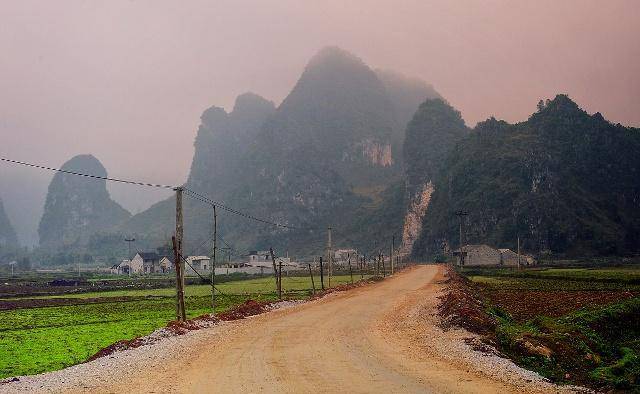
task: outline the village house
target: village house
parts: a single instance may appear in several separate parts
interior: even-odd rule
[[[346,267],[348,264],[350,258],[353,265],[358,261],[359,255],[356,249],[338,249],[334,251],[333,256],[333,263],[342,266]]]
[[[137,252],[135,256],[130,260],[123,260],[119,263],[112,266],[110,270],[111,273],[122,275],[145,274],[167,273],[173,271],[174,265],[171,258],[167,256],[161,256],[154,252]]]
[[[162,256],[160,259],[159,263],[160,269],[162,273],[166,273],[170,272],[174,270],[174,266],[173,257],[166,256]]]
[[[200,274],[204,273],[209,272],[211,268],[210,263],[210,258],[207,256],[190,256],[186,258],[185,270],[187,274],[195,275],[196,273],[200,273]]]
[[[273,268],[273,261],[271,257],[270,251],[251,251],[247,257],[246,265],[252,267],[258,267]],[[276,264],[282,262],[283,266],[287,266],[291,265],[291,261],[289,257],[276,257]]]
[[[482,243],[481,245],[466,245],[462,247],[462,251],[458,250],[454,251],[454,255],[458,257],[458,264],[465,266],[518,266],[518,254],[509,249],[496,249]],[[535,261],[532,256],[520,254],[520,265],[532,265]]]
[[[124,259],[119,263],[112,266],[110,270],[111,273],[122,275],[130,275],[139,274],[143,272],[143,265],[141,260],[132,260]]]

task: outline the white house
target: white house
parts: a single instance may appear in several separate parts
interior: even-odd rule
[[[162,273],[166,273],[174,271],[175,267],[174,268],[173,258],[168,256],[161,256],[159,262],[159,266]]]
[[[200,274],[204,273],[209,272],[211,268],[210,263],[210,258],[207,256],[190,256],[185,259],[188,264],[185,264],[185,268],[186,274],[196,274],[196,272],[200,273]]]
[[[128,275],[139,274],[143,272],[143,266],[142,261],[138,260],[131,260],[125,259],[119,263],[114,265],[110,268],[111,273],[123,275]]]
[[[264,268],[273,269],[273,260],[271,257],[270,251],[251,251],[247,257],[246,266],[251,267],[262,267]],[[283,267],[293,267],[297,268],[299,264],[291,261],[290,257],[275,257],[276,266],[277,265],[282,262]]]

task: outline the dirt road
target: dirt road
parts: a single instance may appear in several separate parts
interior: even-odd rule
[[[558,391],[555,387],[503,359],[473,351],[464,342],[464,338],[472,335],[463,331],[443,332],[436,326],[435,310],[442,271],[439,266],[418,266],[385,281],[344,292],[330,295],[320,300],[200,331],[175,339],[169,344],[171,352],[163,350],[162,344],[135,349],[83,372],[91,363],[75,367],[65,375],[49,374],[65,381],[60,385],[43,385],[40,389],[54,388],[58,391],[125,392],[267,392],[290,393],[318,392],[383,393],[468,392],[521,392]]]

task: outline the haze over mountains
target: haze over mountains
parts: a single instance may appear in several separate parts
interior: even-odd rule
[[[112,231],[130,217],[130,213],[110,198],[106,188],[106,181],[86,178],[60,172],[55,174],[49,186],[44,212],[39,227],[40,247],[44,249],[57,250],[78,250],[88,245],[91,237],[99,233]],[[78,155],[66,162],[61,169],[67,171],[75,171],[102,177],[107,177],[107,171],[97,159],[91,155]]]
[[[242,248],[277,246],[300,252],[311,243],[314,252],[321,250],[326,226],[350,226],[359,207],[378,198],[378,194],[402,177],[401,145],[408,117],[426,97],[439,97],[430,85],[390,72],[376,73],[356,56],[336,47],[326,47],[312,58],[292,91],[276,110],[271,103],[254,94],[240,95],[230,115],[219,108],[212,108],[204,112],[196,141],[196,149],[187,186],[253,215],[295,227],[315,227],[313,231],[291,231],[265,226],[233,216],[221,220],[222,232],[227,240]],[[149,228],[156,229],[154,237],[171,234],[173,202],[166,201],[134,217],[126,227],[133,232],[142,232]],[[187,227],[196,233],[196,239],[206,237],[211,231],[210,208],[199,203],[189,202],[186,206]]]
[[[4,255],[3,254],[3,249],[15,248],[18,244],[17,237],[14,229],[5,211],[3,203],[0,198],[0,256]]]
[[[301,256],[321,253],[326,245],[326,227],[334,227],[334,246],[356,247],[364,253],[387,249],[392,236],[404,251],[422,259],[434,258],[459,242],[457,210],[468,211],[463,242],[487,243],[497,247],[513,247],[519,236],[526,252],[565,255],[597,255],[634,253],[640,249],[639,185],[640,146],[638,130],[608,123],[600,114],[589,116],[564,94],[539,105],[539,110],[526,121],[512,125],[492,118],[470,130],[458,112],[427,83],[390,71],[375,71],[356,56],[335,46],[320,50],[309,62],[293,89],[279,106],[252,92],[238,96],[232,112],[214,106],[203,112],[194,145],[195,151],[186,187],[250,215],[285,225],[278,227],[254,221],[219,210],[219,235],[235,252],[271,247]],[[140,250],[167,244],[174,229],[175,201],[172,197],[132,216],[110,198],[103,181],[96,183],[57,173],[51,184],[40,228],[41,251],[90,254],[114,259],[122,254],[124,236],[135,236]],[[209,205],[187,197],[185,201],[186,250],[190,253],[207,254],[212,230],[212,209]],[[63,167],[106,176],[105,168],[92,156],[77,156]]]
[[[480,123],[454,147],[434,181],[435,189],[423,220],[423,230],[413,250],[414,254],[422,258],[432,257],[442,253],[443,242],[457,243],[459,223],[455,213],[461,210],[469,213],[463,225],[464,243],[480,243],[515,248],[519,236],[523,249],[533,253],[577,256],[630,254],[640,252],[640,129],[611,124],[598,113],[590,116],[566,95],[559,95],[553,99],[538,103],[538,110],[525,121],[513,125],[492,118]],[[460,122],[454,117],[442,127],[455,127]]]

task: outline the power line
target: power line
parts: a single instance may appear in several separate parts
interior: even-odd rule
[[[158,184],[136,181],[114,178],[83,173],[75,171],[65,170],[48,166],[40,165],[28,162],[10,159],[4,157],[0,157],[0,161],[45,170],[96,179],[126,184],[167,189],[175,189],[179,186]],[[307,227],[297,227],[262,219],[227,206],[189,189],[185,188],[183,189],[190,197],[213,206],[214,205],[230,213],[252,220],[282,228],[297,230],[311,230],[317,228]]]
[[[213,200],[194,191],[188,188],[184,188],[188,195],[193,198],[202,202],[217,206],[226,211],[236,215],[244,217],[248,219],[283,228],[295,230],[310,230],[319,229],[316,227],[302,227],[292,226],[263,219],[254,216],[237,210],[230,207],[224,205],[217,201]]]
[[[176,186],[169,185],[155,184],[143,182],[119,179],[88,174],[56,168],[21,161],[0,157],[0,161],[16,164],[29,167],[47,170],[57,172],[73,175],[86,177],[88,178],[99,179],[108,181],[141,186],[153,187],[158,188],[175,189]]]

